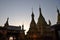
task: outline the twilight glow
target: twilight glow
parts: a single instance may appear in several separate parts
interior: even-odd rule
[[[57,21],[57,10],[56,5],[59,9],[60,11],[60,0],[0,0],[0,26],[3,26],[6,21],[7,17],[9,17],[9,23],[10,25],[14,25],[18,26],[24,24],[25,27],[24,27],[27,31],[28,29],[30,25],[29,26],[31,19],[32,7],[33,9],[33,11],[35,15],[35,18],[36,24],[38,19],[39,13],[39,4],[41,6],[42,12],[42,13],[44,17],[48,24],[48,20],[51,20],[52,24],[52,25],[56,23]]]

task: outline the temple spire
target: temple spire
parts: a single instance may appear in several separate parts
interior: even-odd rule
[[[34,20],[34,16],[33,9],[32,7],[32,16],[31,14],[32,20]]]
[[[57,7],[57,12],[59,15],[59,9]]]
[[[57,12],[58,14],[57,19],[57,23],[60,24],[60,16],[59,9],[57,7]]]
[[[51,21],[49,19],[49,26],[51,26]]]
[[[34,14],[32,10],[31,18],[33,19],[31,20],[30,27],[35,27],[36,26],[35,20],[34,20]],[[32,9],[33,10],[33,9]]]
[[[39,7],[39,17],[37,23],[38,31],[40,31],[41,36],[43,34],[43,30],[45,27],[43,26],[47,26],[47,21],[46,23],[45,19],[42,14],[41,7]]]
[[[9,18],[8,16],[6,23],[5,22],[5,26],[8,26],[10,24],[8,22]]]
[[[46,23],[45,19],[42,14],[41,7],[39,7],[39,13],[38,24],[40,21],[40,24],[44,23],[43,24],[45,23],[47,26],[47,21]]]
[[[24,30],[24,25],[22,25],[22,30]]]
[[[40,15],[38,16],[42,16],[41,7],[40,5],[39,7],[39,11]]]

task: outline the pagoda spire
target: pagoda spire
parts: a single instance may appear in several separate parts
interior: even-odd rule
[[[47,21],[46,23],[45,19],[42,14],[41,7],[39,7],[39,17],[37,23],[38,30],[42,36],[43,32],[44,29],[46,25],[47,27]]]
[[[33,21],[34,18],[33,7],[32,10],[32,14],[31,15]]]
[[[22,30],[24,30],[24,25],[22,25]]]
[[[40,15],[38,16],[42,16],[41,7],[39,5],[39,11]]]
[[[57,19],[57,23],[60,24],[60,16],[59,9],[57,7],[57,12],[58,14]]]
[[[34,21],[34,17],[33,8],[32,11],[31,17],[32,19],[31,20],[30,27],[27,33],[28,37],[28,38],[37,37],[38,37],[38,31],[35,20]]]
[[[31,16],[32,19],[30,25],[30,29],[28,29],[32,32],[36,32],[37,30],[36,23],[34,19],[34,15],[33,10]]]
[[[34,14],[32,10],[32,16],[31,14],[32,20],[34,20]]]
[[[51,26],[51,21],[49,19],[49,26]]]
[[[8,16],[6,23],[5,22],[5,26],[8,26],[10,24],[8,22],[9,18]]]
[[[30,26],[34,25],[32,24],[36,25],[34,18],[33,8],[32,11],[31,18],[32,18]]]
[[[39,26],[43,25],[47,25],[47,22],[46,22],[44,17],[43,16],[41,11],[41,7],[39,7],[39,16],[38,20],[37,25],[41,25]]]
[[[59,15],[59,9],[57,7],[57,12]]]

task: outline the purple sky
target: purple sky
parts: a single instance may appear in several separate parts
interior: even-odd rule
[[[14,25],[18,26],[24,24],[26,30],[28,30],[28,29],[30,25],[29,26],[31,19],[32,7],[33,9],[33,11],[35,15],[35,18],[36,24],[39,16],[39,4],[41,6],[42,12],[42,13],[44,17],[48,24],[48,20],[51,20],[53,26],[53,24],[56,24],[57,20],[57,8],[55,7],[58,7],[60,11],[60,0],[0,0],[0,26],[3,26],[7,19],[8,16],[9,18],[9,23],[10,25]]]

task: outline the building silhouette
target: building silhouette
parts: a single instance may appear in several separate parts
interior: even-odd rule
[[[7,20],[4,26],[5,27],[0,27],[0,40],[9,40],[10,37],[13,37],[13,40],[24,40],[25,36],[24,24],[23,26],[22,24],[22,28],[21,30],[21,26],[15,26],[9,25],[8,21],[9,19],[8,17]]]
[[[57,23],[56,24],[51,26],[51,21],[49,19],[49,24],[47,24],[47,23],[44,17],[43,17],[41,8],[39,8],[39,15],[37,23],[35,21],[34,16],[35,16],[33,11],[32,10],[31,18],[30,27],[26,35],[25,34],[24,25],[20,26],[17,26],[9,25],[8,21],[9,19],[8,17],[7,20],[3,27],[1,25],[0,28],[0,40],[9,40],[10,37],[13,37],[13,40],[57,40],[57,36],[56,35],[57,31],[55,30],[56,28],[55,26],[59,24],[60,24],[60,16],[59,9],[57,7],[57,12],[58,14],[57,19]],[[59,28],[57,27],[57,29],[60,29],[60,26]],[[22,26],[22,30],[21,28]]]
[[[51,26],[51,28],[53,28],[55,32],[56,36],[56,39],[59,40],[60,40],[60,13],[58,8],[57,7],[57,12],[58,14],[57,19],[57,23],[56,24]]]
[[[44,39],[49,40],[55,40],[56,36],[55,37],[55,33],[56,32],[52,31],[51,27],[50,29],[51,23],[49,19],[49,23],[48,25],[46,21],[45,20],[45,19],[42,14],[41,8],[39,8],[39,16],[37,24],[36,24],[34,19],[34,15],[33,11],[31,16],[32,18],[30,25],[30,27],[27,33],[27,39],[30,40],[46,40]]]

